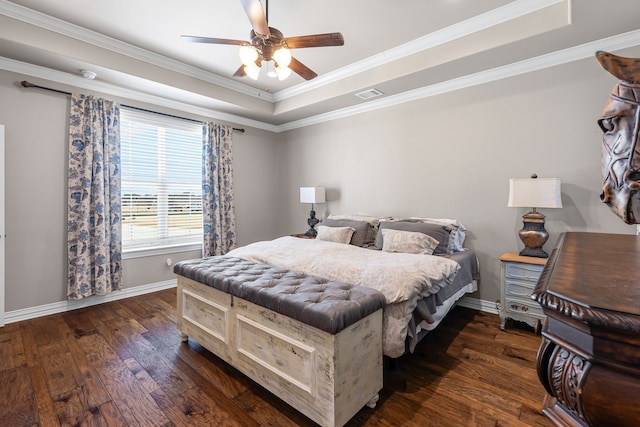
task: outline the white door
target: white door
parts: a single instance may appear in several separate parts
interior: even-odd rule
[[[4,125],[0,125],[0,327],[4,326],[5,293],[5,242],[6,238],[5,233],[5,208],[4,204],[5,184],[5,174],[4,170],[5,166],[5,158]]]

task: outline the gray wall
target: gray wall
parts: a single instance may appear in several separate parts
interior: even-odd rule
[[[284,153],[288,165],[283,182],[291,207],[288,219],[292,231],[302,231],[301,221],[308,216],[308,208],[297,203],[297,187],[303,185],[324,185],[327,189],[328,204],[315,206],[320,218],[329,213],[365,213],[374,215],[417,216],[456,218],[469,228],[466,246],[478,253],[481,267],[482,283],[475,297],[491,302],[499,299],[500,253],[520,251],[523,246],[516,233],[522,226],[521,217],[528,209],[507,208],[508,178],[526,178],[535,172],[541,177],[559,177],[562,181],[563,209],[541,209],[547,217],[547,229],[551,235],[545,248],[549,253],[560,232],[569,231],[635,233],[635,227],[626,225],[599,202],[601,134],[595,122],[616,80],[599,67],[594,58],[405,104],[287,132],[283,135]]]
[[[615,81],[592,58],[459,91],[278,134],[249,128],[234,138],[238,239],[240,245],[306,230],[309,206],[298,203],[299,186],[326,185],[328,203],[315,206],[320,219],[331,213],[365,213],[377,215],[444,217],[459,219],[469,228],[466,246],[478,253],[483,283],[475,297],[490,302],[499,299],[499,254],[508,251],[518,251],[523,247],[517,236],[525,209],[506,208],[509,178],[527,177],[534,172],[543,177],[562,178],[564,209],[543,210],[551,237],[545,248],[549,251],[561,231],[634,233],[636,227],[625,225],[598,200],[600,181],[600,132],[595,123]],[[66,281],[66,174],[68,97],[38,90],[25,90],[16,84],[25,77],[0,71],[0,122],[6,125],[6,311],[64,301]],[[125,260],[124,267],[125,288],[173,279],[173,273],[163,265],[167,256],[176,261],[200,256],[198,251]],[[638,49],[620,54],[639,57]]]
[[[66,196],[67,132],[69,96],[36,89],[23,89],[18,83],[26,77],[0,70],[0,123],[5,124],[5,145],[6,165],[5,172],[6,234],[5,311],[12,311],[66,300]],[[234,135],[235,189],[237,208],[238,243],[243,245],[253,241],[275,237],[278,214],[279,164],[276,134],[246,127],[246,133]],[[172,269],[166,267],[165,260],[169,257],[175,261],[199,257],[200,251],[193,251],[130,259],[123,261],[124,288],[167,281],[175,278]],[[186,114],[120,99],[129,104],[182,115]],[[74,88],[54,87],[69,91]],[[46,86],[47,82],[32,82]]]

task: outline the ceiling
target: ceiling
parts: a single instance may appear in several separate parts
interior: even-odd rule
[[[399,2],[376,0],[325,1],[271,0],[268,6],[269,25],[283,32],[285,37],[341,31],[345,40],[345,46],[299,49],[292,50],[293,55],[319,75],[309,82],[294,74],[284,81],[267,76],[268,63],[257,81],[231,76],[240,65],[238,46],[188,43],[179,37],[186,35],[248,40],[251,26],[239,0],[188,0],[169,2],[153,0],[12,0],[0,0],[0,57],[4,58],[4,69],[29,69],[30,74],[50,80],[179,108],[185,104],[205,115],[278,131],[362,110],[372,103],[391,103],[426,95],[448,84],[525,63],[533,58],[550,58],[559,51],[596,46],[598,42],[614,36],[619,44],[603,43],[603,47],[622,48],[635,45],[640,5],[636,0],[581,1],[559,0],[406,0]],[[354,95],[373,88],[384,94],[365,101]],[[79,76],[80,69],[97,72],[97,78],[89,83]],[[619,38],[630,31],[632,41]]]

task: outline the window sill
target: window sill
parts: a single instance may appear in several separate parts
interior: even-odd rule
[[[131,249],[123,251],[122,258],[123,260],[130,259],[147,257],[159,255],[163,255],[183,252],[198,251],[202,251],[202,243],[178,245],[145,248]]]

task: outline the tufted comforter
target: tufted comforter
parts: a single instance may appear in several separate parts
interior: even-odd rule
[[[458,263],[446,257],[383,252],[349,245],[309,239],[301,239],[287,236],[270,241],[257,242],[231,251],[226,255],[266,264],[342,282],[368,287],[379,291],[385,296],[386,304],[384,311],[383,336],[383,354],[392,357],[400,357],[405,351],[405,340],[407,336],[407,327],[420,297],[436,292],[452,282],[461,267]]]

